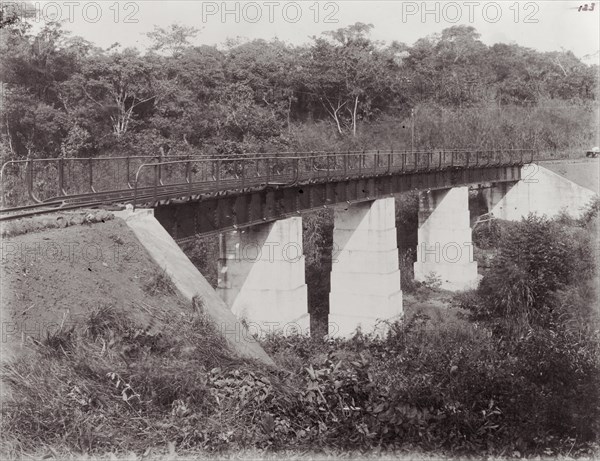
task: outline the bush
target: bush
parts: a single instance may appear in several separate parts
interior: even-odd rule
[[[399,266],[401,281],[401,288],[403,292],[410,293],[414,293],[417,288],[417,283],[414,279],[414,262],[415,258],[414,254],[414,250],[410,249],[405,251],[399,250]]]
[[[579,226],[585,227],[591,225],[593,222],[598,220],[598,216],[600,209],[600,197],[595,196],[587,206],[584,211],[579,221]]]
[[[574,220],[561,216],[553,220],[531,216],[518,223],[503,223],[495,257],[478,290],[460,294],[454,298],[454,303],[473,312],[473,319],[483,320],[485,325],[492,327],[493,336],[498,339],[498,348],[509,352],[514,360],[509,364],[514,383],[526,384],[530,392],[522,395],[519,387],[515,387],[514,421],[510,425],[519,429],[520,439],[527,440],[528,450],[546,446],[544,454],[555,454],[562,443],[597,443],[600,432],[600,348],[600,317],[597,305],[598,296],[596,275],[597,257],[592,250],[595,246],[593,204],[588,219]]]
[[[147,326],[137,325],[111,306],[103,306],[93,313],[82,331],[59,331],[35,347],[29,355],[14,363],[3,364],[3,379],[13,391],[2,418],[2,433],[25,450],[48,444],[82,452],[100,452],[119,447],[124,450],[144,451],[151,445],[160,446],[175,439],[181,444],[191,443],[185,429],[194,419],[205,420],[216,401],[207,392],[207,371],[217,366],[230,366],[239,363],[228,349],[225,342],[209,321],[196,314],[170,318],[168,323],[154,318]],[[180,421],[172,413],[174,406],[181,406],[180,402],[195,410],[190,420]],[[151,328],[158,323],[160,328]]]
[[[522,376],[535,387],[535,394],[530,397],[533,406],[525,428],[530,432],[536,433],[541,442],[550,447],[562,439],[570,438],[580,441],[597,443],[600,431],[600,368],[599,337],[597,333],[583,334],[568,331],[564,328],[542,329],[534,327],[515,344],[515,354],[520,363],[519,370]]]
[[[581,271],[585,271],[587,275],[592,269],[587,262],[581,260],[581,248],[576,241],[571,240],[565,227],[545,218],[531,215],[519,222],[507,224],[507,229],[503,231],[497,247],[497,253],[488,272],[481,281],[479,292],[482,298],[481,309],[478,313],[486,317],[491,317],[522,320],[527,323],[534,322],[548,322],[552,317],[552,306],[549,300],[553,292],[569,284],[579,277]]]
[[[495,219],[489,217],[489,220],[481,223],[474,228],[473,231],[472,240],[474,245],[481,249],[489,249],[495,247],[501,236],[501,224]]]
[[[264,346],[278,361],[291,356],[301,358],[294,366],[292,378],[300,390],[301,410],[293,419],[307,428],[319,420],[319,437],[312,441],[314,447],[342,443],[345,448],[396,448],[417,446],[424,450],[453,453],[556,454],[574,447],[571,453],[587,451],[597,440],[600,418],[597,404],[600,355],[596,342],[566,334],[537,329],[519,342],[499,340],[487,329],[475,324],[453,322],[430,328],[430,320],[424,315],[414,315],[403,325],[395,324],[386,340],[358,334],[350,340],[321,343],[302,338],[271,337]]]

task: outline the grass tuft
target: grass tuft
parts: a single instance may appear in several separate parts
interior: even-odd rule
[[[165,270],[156,270],[152,275],[146,282],[143,287],[145,292],[151,296],[162,295],[171,295],[175,293],[175,287],[169,276]]]

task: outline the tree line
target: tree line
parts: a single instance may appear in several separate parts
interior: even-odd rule
[[[35,34],[25,18],[7,18],[5,13],[0,36],[0,78],[3,96],[1,112],[0,149],[3,158],[118,155],[156,155],[229,154],[252,151],[313,150],[369,147],[393,148],[530,147],[555,150],[593,142],[593,120],[597,94],[597,66],[586,65],[570,51],[543,53],[514,44],[484,45],[472,26],[454,26],[419,40],[411,46],[397,41],[388,44],[370,38],[373,25],[358,23],[310,38],[310,42],[296,47],[279,40],[229,40],[221,46],[191,45],[199,30],[176,24],[165,28],[157,27],[146,35],[150,45],[146,51],[114,45],[105,50],[64,30],[59,23],[48,23]]]

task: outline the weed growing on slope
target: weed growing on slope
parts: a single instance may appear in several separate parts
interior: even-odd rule
[[[175,293],[175,288],[171,279],[168,275],[164,269],[162,270],[156,270],[152,275],[145,283],[143,287],[145,292],[151,296],[155,296],[159,294],[166,295],[171,295]]]

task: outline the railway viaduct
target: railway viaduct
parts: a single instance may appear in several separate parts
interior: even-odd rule
[[[535,154],[526,150],[472,151],[304,153],[270,155],[250,155],[234,158],[158,158],[56,159],[12,161],[2,167],[2,183],[21,174],[21,195],[16,204],[5,197],[0,220],[63,209],[82,208],[109,203],[130,204],[134,209],[122,214],[149,252],[166,264],[171,274],[185,280],[185,266],[173,241],[181,242],[201,234],[219,234],[220,247],[217,294],[237,317],[265,331],[276,329],[308,329],[309,321],[302,237],[302,212],[330,206],[334,209],[334,256],[331,274],[329,333],[345,336],[359,328],[368,332],[385,328],[386,322],[402,317],[403,312],[395,221],[395,193],[420,190],[417,260],[414,264],[415,279],[423,281],[433,273],[440,277],[444,289],[457,291],[477,286],[477,264],[473,258],[469,208],[469,187],[485,185],[489,210],[508,220],[540,210],[547,214],[582,203],[595,194],[567,187],[559,180],[531,165]],[[193,297],[193,280],[185,287]],[[46,188],[36,187],[41,176]],[[165,253],[171,253],[171,263]]]

